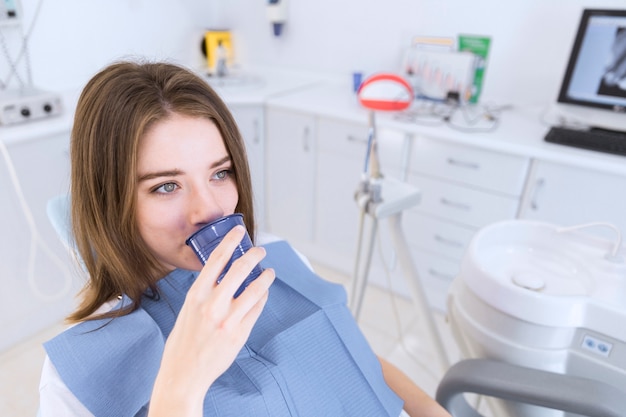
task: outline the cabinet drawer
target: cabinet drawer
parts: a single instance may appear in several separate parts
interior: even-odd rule
[[[516,217],[519,201],[515,198],[492,194],[487,192],[432,179],[427,177],[416,175],[409,175],[409,182],[421,190],[422,198],[420,204],[413,210],[475,228],[480,228],[494,222]]]
[[[291,241],[295,245],[313,240],[315,229],[314,207],[315,203],[316,147],[315,118],[309,115],[280,109],[269,108],[266,114],[266,165],[267,169],[265,177],[266,203],[266,231]]]
[[[332,119],[320,118],[318,121],[318,150],[336,153],[344,156],[361,158],[365,156],[365,152],[369,129],[366,123],[351,123]]]
[[[362,170],[366,155],[369,127],[365,124],[345,122],[333,119],[321,118],[318,121],[318,149],[321,154],[329,153],[357,160],[361,163],[360,170]],[[407,154],[408,140],[404,132],[390,129],[377,129],[378,154],[382,173],[398,178],[403,175],[407,168],[408,162]]]
[[[442,312],[446,312],[446,302],[449,289],[452,282],[459,273],[460,263],[420,250],[412,250],[412,254],[414,258],[421,283],[422,283],[426,296],[431,307]]]
[[[415,141],[412,151],[411,166],[412,172],[449,180],[513,196],[518,196],[522,194],[529,163],[529,158],[511,155],[455,144],[419,137]]]
[[[415,211],[409,211],[404,213],[403,222],[403,227],[409,245],[424,251],[439,254],[456,261],[460,261],[465,253],[465,251],[476,231],[474,228],[465,227],[418,213]]]

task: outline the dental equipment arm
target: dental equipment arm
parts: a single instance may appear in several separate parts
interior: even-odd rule
[[[437,389],[436,400],[455,417],[484,417],[470,406],[464,397],[463,393],[474,393],[527,404],[540,406],[591,417],[622,417],[626,408],[626,391],[600,381],[528,368],[488,359],[467,359],[454,364],[445,374]]]
[[[435,345],[438,361],[442,370],[447,369],[449,364],[441,337],[436,327],[430,307],[404,235],[401,222],[403,211],[417,205],[420,200],[420,191],[409,184],[382,176],[378,154],[375,111],[400,111],[409,107],[413,98],[412,88],[403,78],[392,74],[378,74],[366,79],[359,89],[358,93],[360,102],[364,108],[369,109],[369,131],[365,162],[360,183],[355,194],[355,199],[360,210],[357,249],[350,301],[350,306],[354,316],[358,320],[360,313],[371,264],[379,220],[388,218],[395,252],[398,256],[400,266],[404,275],[413,301],[418,310],[418,314],[426,320],[431,339]],[[365,217],[369,218],[369,233],[365,229]],[[364,243],[367,243],[365,256],[362,257]]]

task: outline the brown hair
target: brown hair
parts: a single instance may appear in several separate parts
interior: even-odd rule
[[[169,63],[119,62],[104,68],[87,83],[78,101],[71,137],[71,217],[77,252],[89,275],[89,281],[83,289],[81,304],[67,319],[74,322],[89,319],[120,316],[131,312],[139,307],[142,294],[149,289],[156,293],[155,281],[166,274],[140,236],[136,219],[137,155],[140,140],[151,126],[173,113],[212,120],[219,130],[232,160],[239,198],[235,211],[243,214],[251,237],[254,241],[254,219],[252,190],[245,146],[234,119],[224,103],[206,82],[187,69]],[[95,311],[105,302],[124,293],[134,302],[117,311],[94,315]]]

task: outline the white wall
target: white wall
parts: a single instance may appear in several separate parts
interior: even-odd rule
[[[38,88],[63,89],[80,87],[98,70],[113,60],[133,55],[142,55],[156,59],[166,59],[189,63],[198,59],[202,29],[211,25],[215,16],[217,3],[209,1],[181,0],[174,1],[158,0],[59,0],[52,1],[33,0],[21,0],[23,12],[23,31],[27,31],[34,19],[37,6],[41,2],[41,8],[29,42],[33,81]],[[6,61],[0,56],[0,77],[5,77]],[[12,51],[16,49],[16,40],[13,40]],[[19,68],[24,72],[23,61]]]
[[[377,71],[395,71],[399,69],[403,51],[413,36],[456,36],[461,33],[491,36],[492,42],[482,99],[505,103],[545,103],[554,102],[582,8],[625,8],[624,0],[388,0],[384,1],[364,0],[289,0],[289,19],[281,38],[275,38],[266,20],[266,0],[56,0],[44,1],[30,40],[30,51],[34,84],[42,88],[61,89],[82,86],[92,74],[112,60],[135,54],[145,55],[152,58],[175,60],[193,65],[200,64],[199,43],[203,29],[211,27],[227,27],[233,30],[237,58],[241,65],[258,65],[327,72],[347,77],[354,69],[370,73]],[[39,0],[22,0],[25,30],[32,21]],[[5,63],[0,58],[0,78],[6,73]]]
[[[390,0],[383,1],[365,0],[289,0],[289,20],[281,39],[271,36],[270,26],[265,17],[265,2],[261,0],[214,0],[221,3],[221,21],[235,31],[239,56],[242,62],[343,73],[347,77],[353,70],[363,70],[367,72],[399,70],[402,52],[413,36],[456,36],[461,33],[491,36],[492,42],[482,98],[495,100],[501,103],[539,103],[552,102],[555,98],[574,38],[582,8],[626,8],[624,0]]]

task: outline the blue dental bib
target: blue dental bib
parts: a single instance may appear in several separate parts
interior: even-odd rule
[[[346,296],[343,287],[320,279],[301,260],[285,241],[265,245],[267,255],[261,265],[265,268],[274,268],[277,277],[271,288],[268,301],[248,340],[229,369],[216,380],[207,393],[204,404],[204,416],[227,417],[255,416],[262,417],[299,416],[303,417],[338,416],[399,416],[403,403],[385,383],[380,364],[358,327],[346,305]],[[72,327],[45,344],[46,351],[67,387],[96,417],[146,416],[153,383],[158,371],[165,341],[173,326],[189,288],[197,276],[195,272],[176,270],[158,282],[160,297],[143,299],[141,308],[126,316],[109,320],[87,321]]]

